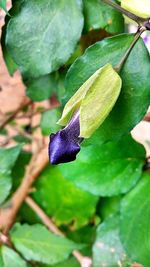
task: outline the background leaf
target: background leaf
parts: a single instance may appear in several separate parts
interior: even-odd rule
[[[124,136],[121,141],[115,142],[109,142],[105,144],[101,145],[90,145],[82,148],[76,161],[66,164],[58,165],[64,177],[76,185],[84,190],[89,192],[95,195],[104,196],[109,196],[118,195],[122,193],[125,193],[131,189],[136,184],[140,177],[142,172],[142,168],[144,163],[145,153],[143,146],[137,143],[129,136]]]
[[[2,255],[3,263],[2,267],[27,267],[27,265],[25,261],[13,250],[5,246],[3,246],[1,250]]]
[[[12,186],[11,171],[11,170],[14,165],[21,150],[21,146],[19,145],[8,149],[2,148],[0,148],[0,204],[6,199],[10,192]]]
[[[65,179],[61,173],[58,167],[48,166],[41,174],[37,182],[36,183],[36,187],[37,191],[33,195],[34,198],[39,205],[44,208],[44,209],[49,216],[51,216],[57,225],[67,224],[71,224],[72,228],[78,228],[82,226],[87,224],[89,220],[93,217],[98,199],[98,198],[94,196],[89,193],[85,192],[78,188],[73,184]]]
[[[99,226],[97,229],[96,235],[96,239],[95,243],[93,247],[93,267],[106,266],[113,267],[117,267],[119,261],[121,267],[122,266],[126,266],[122,264],[128,261],[121,243],[119,235],[119,217],[115,216],[117,217],[111,217],[109,218],[101,224]]]
[[[113,33],[119,33],[123,32],[124,28],[124,20],[122,14],[110,7],[101,0],[83,0],[84,6],[84,10],[85,22],[84,29],[87,31],[89,31],[93,29],[104,29],[108,32]]]
[[[139,40],[130,54],[121,72],[121,76],[123,84],[122,90],[117,102],[115,106],[110,114],[105,121],[98,130],[97,135],[99,139],[99,143],[114,139],[120,138],[124,134],[129,131],[141,120],[145,113],[147,109],[149,104],[150,94],[150,71],[149,56],[146,48],[144,45],[142,40]],[[81,57],[77,59],[68,72],[66,80],[66,102],[70,97],[95,71],[107,63],[111,63],[114,67],[118,64],[133,40],[133,35],[125,34],[109,38],[95,44],[86,50],[85,54]]]
[[[60,127],[57,123],[58,119],[59,119],[61,114],[59,109],[54,109],[52,110],[47,111],[42,114],[41,119],[40,125],[42,132],[43,135],[50,135],[53,131],[53,133],[57,132],[60,128]]]
[[[7,1],[5,0],[0,0],[0,8],[4,9],[7,13],[6,5]]]
[[[17,64],[26,76],[38,77],[56,70],[65,63],[73,52],[80,37],[83,25],[82,4],[80,0],[70,0],[69,5],[67,0],[58,1],[48,0],[39,1],[41,0],[32,0],[28,1],[26,0],[21,2],[18,11],[12,19],[10,19],[7,29],[6,43],[10,53]]]
[[[143,175],[143,176],[137,186],[128,194],[124,198],[122,202],[121,209],[121,239],[124,246],[128,254],[133,260],[138,262],[144,265],[144,267],[150,267],[150,192],[150,173],[148,172]]]
[[[26,93],[29,98],[34,101],[42,101],[48,99],[54,93],[56,85],[55,85],[56,83],[54,75],[50,74],[52,75],[47,75],[39,77],[40,78],[33,79],[26,81],[25,80],[26,87],[27,85]]]
[[[11,237],[14,244],[16,248],[27,260],[31,260],[47,264],[55,264],[65,260],[73,250],[81,247],[83,247],[63,237],[60,237],[51,233],[43,226],[39,224],[31,226],[30,226],[26,224],[22,225],[16,224],[11,233]]]

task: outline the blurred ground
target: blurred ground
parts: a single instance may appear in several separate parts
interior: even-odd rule
[[[10,112],[17,109],[25,99],[27,99],[25,95],[25,88],[22,82],[21,77],[18,71],[15,73],[13,77],[10,76],[8,72],[3,59],[1,49],[0,51],[0,121],[5,112]],[[136,126],[132,132],[132,134],[136,140],[142,143],[143,143],[146,148],[147,152],[147,155],[150,156],[150,144],[148,146],[148,141],[150,142],[150,122],[143,121],[138,125]],[[1,9],[0,12],[0,28],[1,28],[4,22],[4,14],[5,14]],[[49,102],[45,101],[40,104],[41,105],[47,108],[49,107]],[[38,115],[34,117],[35,123],[35,124],[39,121],[39,117]],[[17,123],[23,123],[24,121],[19,120],[21,121]]]

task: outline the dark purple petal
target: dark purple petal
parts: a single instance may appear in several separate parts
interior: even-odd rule
[[[79,153],[80,149],[80,144],[83,139],[79,137],[80,133],[79,114],[79,112],[75,114],[74,115],[67,126],[66,127],[55,134],[51,134],[50,136],[49,151],[49,159],[51,164],[56,165],[56,164],[69,162],[75,160],[76,158],[77,153]]]

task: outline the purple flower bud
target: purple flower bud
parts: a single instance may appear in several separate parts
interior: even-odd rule
[[[79,111],[74,114],[74,115],[66,127],[55,134],[51,134],[50,136],[49,151],[49,159],[51,164],[55,165],[60,163],[64,163],[72,161],[76,159],[76,155],[79,153],[80,149],[80,144],[83,140],[84,139],[79,137],[80,133],[79,113]]]

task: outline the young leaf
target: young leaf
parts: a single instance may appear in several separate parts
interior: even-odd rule
[[[142,172],[142,168],[144,164],[145,156],[145,151],[143,146],[134,141],[130,136],[124,136],[120,141],[116,142],[109,142],[102,145],[91,145],[83,147],[76,161],[68,164],[58,165],[64,177],[82,189],[91,193],[95,195],[104,196],[112,196],[117,195],[128,192],[131,188],[135,186],[140,177]]]
[[[3,246],[1,250],[2,257],[3,261],[3,263],[2,267],[27,267],[27,265],[25,261],[13,250],[5,246]]]
[[[99,142],[104,142],[108,140],[117,139],[129,131],[141,120],[149,105],[150,93],[150,71],[149,56],[146,48],[142,40],[139,40],[130,54],[125,64],[121,73],[121,77],[123,82],[121,93],[114,108],[105,121],[98,130],[98,136]],[[131,44],[133,40],[133,35],[124,34],[109,38],[108,38],[95,44],[86,50],[85,54],[81,57],[77,59],[68,72],[66,80],[66,95],[65,102],[69,99],[82,84],[97,70],[109,62],[114,67],[118,64]]]
[[[85,23],[84,28],[87,31],[89,31],[93,29],[104,29],[108,32],[113,33],[119,33],[123,32],[124,28],[124,20],[122,14],[117,11],[114,9],[113,9],[107,5],[101,0],[83,0],[84,8]]]
[[[150,267],[150,192],[150,173],[148,172],[143,175],[143,176],[139,183],[130,193],[125,196],[122,202],[121,209],[121,239],[124,246],[128,254],[133,260],[138,262],[144,265],[144,267]]]
[[[95,243],[93,247],[93,267],[107,266],[111,267],[115,267],[119,266],[118,263],[119,262],[121,266],[125,266],[122,264],[126,262],[124,261],[127,261],[127,256],[126,256],[122,245],[120,240],[119,233],[119,217],[117,216],[112,216],[106,220],[97,228],[96,239]]]
[[[93,216],[97,205],[98,197],[94,196],[89,193],[85,192],[78,188],[73,184],[65,179],[61,173],[58,167],[48,166],[41,174],[36,184],[37,191],[32,195],[36,201],[46,212],[50,216],[51,216],[57,225],[69,224],[73,223],[72,227],[76,229],[86,225]]]
[[[21,2],[17,12],[10,20],[7,29],[6,42],[10,53],[16,63],[25,75],[33,77],[38,77],[47,74],[56,70],[65,63],[73,52],[80,37],[83,26],[82,4],[81,0],[70,0],[68,6],[68,0],[57,1],[49,0],[26,0]],[[15,3],[13,8],[15,8]]]
[[[146,18],[150,17],[150,4],[149,0],[122,0],[121,2],[121,6],[127,10],[128,10],[134,14],[135,14],[141,17]]]
[[[63,261],[68,258],[69,254],[75,249],[81,248],[82,246],[74,243],[66,238],[62,237],[60,237],[51,233],[43,226],[39,224],[30,226],[26,224],[22,225],[16,224],[12,231],[11,232],[11,238],[17,250],[28,260],[30,260],[39,262],[47,264],[55,264],[60,262]]]

